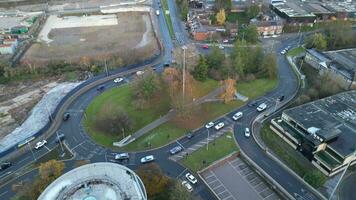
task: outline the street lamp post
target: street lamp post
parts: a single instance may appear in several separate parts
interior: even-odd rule
[[[182,88],[183,104],[184,106],[185,98],[185,69],[186,65],[185,67],[186,63],[186,46],[184,46],[182,47],[183,51],[183,79]]]
[[[33,157],[35,161],[37,160],[30,145],[30,142],[27,142],[28,145]]]
[[[62,152],[64,152],[64,150],[62,144],[60,137],[59,139],[58,131],[56,131],[57,140],[59,141]]]
[[[207,129],[208,133],[207,140],[207,149],[208,151],[209,139],[209,129]]]

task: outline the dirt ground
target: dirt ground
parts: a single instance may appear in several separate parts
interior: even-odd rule
[[[42,42],[33,44],[23,57],[21,61],[24,62],[24,61],[36,64],[44,64],[51,60],[64,60],[67,62],[78,62],[83,57],[88,57],[95,60],[105,58],[112,56],[118,56],[125,61],[137,58],[143,59],[149,57],[158,52],[158,45],[153,33],[149,15],[148,14],[131,12],[129,13],[117,13],[118,25],[86,27],[52,29],[49,34],[49,38],[54,41],[49,44]]]

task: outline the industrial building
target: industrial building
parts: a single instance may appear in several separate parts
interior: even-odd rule
[[[311,24],[319,21],[333,19],[343,19],[356,18],[356,1],[343,1],[333,0],[325,1],[313,0],[309,1],[297,0],[272,0],[270,4],[270,8],[276,12],[279,16],[285,19],[287,23],[298,23]]]
[[[13,54],[14,54],[15,51],[17,46],[18,46],[18,40],[14,38],[10,38],[12,39],[4,39],[0,45],[0,55]]]
[[[320,52],[314,49],[310,49],[306,50],[306,54],[304,59],[306,63],[318,70],[320,73],[329,72],[335,80],[339,80],[342,86],[347,89],[352,88],[356,88],[356,47],[351,49],[346,49],[331,51]]]
[[[102,162],[98,163],[88,164],[74,169],[66,173],[58,178],[48,186],[38,199],[39,200],[43,200],[54,199],[58,200],[71,199],[96,200],[102,199],[111,200],[147,200],[147,196],[145,188],[140,178],[133,171],[122,165],[116,164],[114,163]]]
[[[312,102],[283,111],[282,116],[272,120],[270,128],[293,148],[300,152],[312,162],[312,164],[325,174],[331,176],[344,169],[348,165],[356,164],[356,90],[345,92]]]

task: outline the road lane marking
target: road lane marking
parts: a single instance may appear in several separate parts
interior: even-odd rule
[[[81,142],[80,144],[78,144],[73,148],[70,150],[72,151],[76,148],[82,144],[86,142],[87,141],[85,141]]]
[[[7,193],[9,192],[7,191],[6,191],[2,193],[1,192],[0,196],[2,196],[6,194]]]

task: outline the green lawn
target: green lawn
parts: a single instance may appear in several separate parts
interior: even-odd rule
[[[162,5],[164,13],[161,14],[164,14],[166,21],[169,31],[169,35],[170,33],[171,38],[174,38],[174,32],[172,23],[170,14],[166,14],[166,11],[169,11],[167,0],[161,0]]]
[[[316,188],[320,187],[326,180],[326,176],[312,165],[307,159],[295,150],[289,145],[285,142],[269,128],[269,123],[265,123],[261,131],[261,137],[264,142],[267,146],[270,149],[290,168],[312,186]]]
[[[232,133],[227,133],[209,144],[209,147],[207,151],[206,146],[203,147],[194,152],[187,157],[181,160],[181,163],[193,171],[198,171],[208,166],[215,161],[218,160],[231,153],[238,150],[238,149],[233,138]]]
[[[294,48],[290,50],[287,54],[287,56],[296,56],[300,54],[305,52],[305,50],[301,45],[300,47]]]
[[[179,128],[177,128],[174,124],[170,122],[167,122],[163,124],[154,129],[148,133],[139,138],[135,141],[124,147],[122,148],[125,150],[130,151],[145,150],[153,148],[156,148],[168,143],[182,136],[188,132],[190,130],[186,130]]]
[[[127,146],[123,148],[130,151],[137,151],[149,149],[159,147],[164,145],[186,134],[190,129],[186,128],[178,127],[171,121],[166,123],[159,126],[140,138],[138,140]],[[197,128],[208,122],[241,106],[245,103],[241,101],[233,101],[226,104],[219,102],[215,102],[207,103],[203,104],[198,114],[199,118],[196,123],[197,126],[194,128]],[[263,95],[267,92],[271,90],[276,86],[277,82],[276,80],[262,79],[258,79],[253,81],[240,83],[237,84],[237,88],[240,93],[247,96],[252,99]],[[204,82],[198,82],[198,91],[200,91],[200,96],[205,95],[219,86],[218,82],[213,80],[208,80]]]
[[[126,136],[138,130],[151,122],[164,115],[168,112],[170,107],[169,102],[168,96],[164,96],[159,100],[158,104],[152,105],[140,110],[136,108],[133,104],[132,94],[132,90],[129,84],[125,84],[127,85],[120,86],[104,92],[99,96],[95,98],[91,104],[88,107],[86,111],[86,116],[84,119],[83,123],[88,133],[96,142],[100,144],[108,147],[112,147],[112,143],[120,140],[121,139],[119,135],[115,136],[97,131],[94,126],[95,122],[95,116],[105,104],[110,103],[121,107],[134,121],[133,130],[125,133]]]
[[[198,98],[204,96],[208,94],[214,90],[219,87],[219,82],[215,80],[211,79],[207,79],[206,81],[202,82],[197,81],[197,85],[195,91],[196,91],[195,94],[196,95],[195,98]]]

